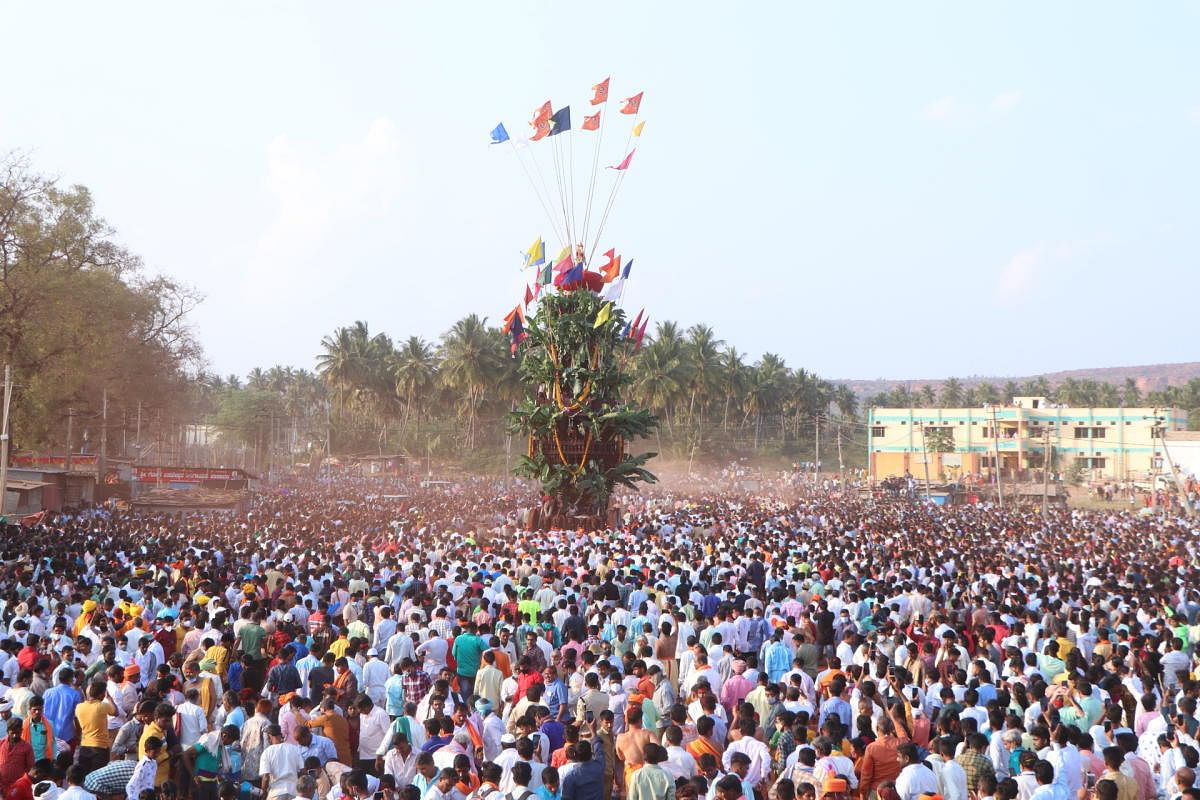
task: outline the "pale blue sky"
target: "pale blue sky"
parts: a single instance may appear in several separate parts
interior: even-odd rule
[[[643,2],[218,3],[1,2],[5,88],[0,113],[0,149],[29,149],[36,168],[91,187],[100,211],[150,267],[193,284],[207,296],[194,318],[213,368],[225,374],[278,363],[311,367],[321,336],[358,318],[398,338],[414,332],[432,339],[470,310],[498,320],[519,298],[516,253],[549,227],[510,151],[487,146],[487,132],[502,119],[515,134],[539,102],[572,103],[577,124],[592,84],[611,73],[614,100],[644,89],[645,134],[608,225],[604,242],[637,259],[626,305],[647,306],[653,320],[703,321],[755,359],[766,349],[828,377],[911,377],[1025,373],[1075,367],[1195,360],[1200,254],[1200,5],[1193,2],[935,3]]]

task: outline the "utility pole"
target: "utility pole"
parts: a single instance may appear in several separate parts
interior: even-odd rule
[[[65,461],[65,472],[70,473],[72,466],[73,430],[74,409],[71,406],[68,411],[67,443]]]
[[[1043,482],[1042,517],[1045,521],[1048,516],[1048,493],[1049,473],[1051,461],[1050,438],[1049,428],[1047,427],[1044,432],[1043,467]]]
[[[839,483],[844,482],[844,466],[842,446],[841,424],[840,419],[837,429],[837,447],[839,471]]]
[[[105,485],[107,458],[108,409],[108,394],[106,386],[102,392],[102,425],[100,433],[100,446],[97,464],[97,476],[98,490]]]
[[[136,431],[135,435],[136,445],[138,451],[137,456],[134,461],[134,465],[139,464],[142,452],[141,434],[142,418],[142,403],[139,399],[137,406]]]
[[[4,380],[3,409],[2,423],[0,423],[0,516],[4,516],[8,479],[9,421],[12,387],[12,371],[11,366],[6,365]]]
[[[1002,482],[1002,474],[999,444],[999,434],[996,409],[994,403],[991,407],[992,417],[992,430],[994,457],[995,461],[997,496],[1000,510],[1002,510],[1004,505]]]
[[[819,483],[820,465],[820,417],[818,413],[814,418],[815,437],[814,458],[814,490]]]
[[[930,481],[928,459],[928,452],[926,444],[925,423],[921,420],[921,437],[924,468],[925,488],[925,498],[928,503],[930,500]]]
[[[1181,499],[1188,516],[1192,516],[1194,511],[1184,485],[1181,477],[1176,470],[1170,454],[1166,436],[1167,430],[1165,426],[1162,426],[1160,435],[1163,451]],[[1166,420],[1160,417],[1159,420]]]

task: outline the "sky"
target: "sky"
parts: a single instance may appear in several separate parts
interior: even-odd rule
[[[31,3],[1,0],[5,86],[0,112],[0,151],[25,151],[37,170],[90,187],[99,211],[147,267],[193,286],[206,297],[192,319],[212,370],[225,375],[278,364],[312,368],[322,337],[359,319],[399,340],[415,333],[432,341],[468,312],[499,321],[524,292],[520,253],[539,235],[560,244],[518,159],[536,159],[551,192],[555,186],[551,144],[489,146],[488,133],[500,120],[519,139],[537,105],[571,105],[576,129],[596,82],[612,76],[599,164],[612,166],[638,145],[598,242],[636,260],[623,302],[631,315],[644,306],[652,321],[707,324],[752,361],[768,351],[828,378],[905,378],[1028,374],[1059,369],[1197,360],[1195,310],[1200,284],[1200,4],[1189,2],[836,3],[764,2],[387,2]],[[570,132],[578,229],[595,145],[594,133]],[[615,101],[641,91],[644,134],[634,143]],[[593,202],[606,202],[618,172],[599,168]]]

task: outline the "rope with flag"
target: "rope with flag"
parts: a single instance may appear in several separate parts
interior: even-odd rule
[[[586,107],[595,109],[592,114],[583,114],[581,126],[572,125],[570,104],[555,108],[549,99],[537,107],[529,124],[530,134],[519,142],[513,139],[502,121],[491,130],[491,144],[508,143],[551,226],[554,236],[564,248],[581,248],[585,269],[597,250],[634,154],[629,144],[641,135],[644,123],[640,118],[640,107],[645,93],[639,92],[621,101],[620,115],[633,117],[624,147],[615,158],[614,175],[602,203],[598,195],[600,164],[605,158],[603,149],[607,127],[614,121],[608,117],[611,76],[590,87],[593,93]],[[587,187],[580,198],[575,179],[574,133],[595,133],[590,145],[592,165],[588,173]],[[593,233],[592,226],[598,213],[600,218]]]

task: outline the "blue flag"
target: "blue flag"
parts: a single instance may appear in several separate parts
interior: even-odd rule
[[[569,106],[564,106],[563,108],[554,113],[550,119],[551,125],[550,135],[552,136],[571,129],[570,112]]]
[[[621,279],[626,279],[629,277],[632,265],[634,261],[632,257],[627,263],[624,268],[621,275]]]
[[[500,123],[491,131],[491,144],[498,144],[509,140],[509,136],[502,122]]]

